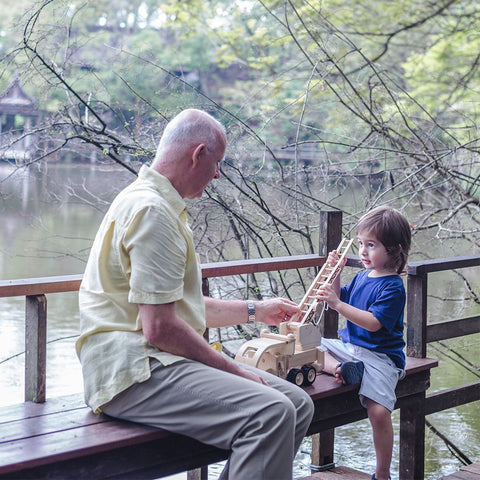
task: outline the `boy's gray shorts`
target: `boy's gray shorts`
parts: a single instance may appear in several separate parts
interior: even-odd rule
[[[386,354],[374,352],[365,348],[348,343],[344,343],[341,339],[332,339],[322,338],[322,343],[318,348],[323,351],[327,352],[339,362],[352,361],[362,361],[364,364],[364,372],[359,391],[359,396],[362,406],[367,407],[367,398],[382,405],[390,411],[393,411],[396,400],[395,389],[399,379],[405,377],[405,371],[397,367],[391,359]]]

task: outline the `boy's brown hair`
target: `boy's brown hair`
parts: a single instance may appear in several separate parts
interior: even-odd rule
[[[398,274],[402,273],[406,265],[411,245],[411,230],[410,225],[405,216],[396,209],[386,206],[381,206],[372,210],[360,218],[356,228],[356,232],[367,232],[372,234],[384,245],[391,260],[390,266],[395,269]]]

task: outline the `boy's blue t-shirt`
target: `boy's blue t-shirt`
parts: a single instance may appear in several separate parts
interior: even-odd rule
[[[368,278],[369,271],[365,270],[357,274],[349,284],[342,287],[340,299],[345,302],[359,309],[371,312],[376,319],[383,325],[377,332],[371,332],[354,324],[347,319],[347,327],[338,331],[340,338],[345,342],[360,346],[376,352],[387,354],[399,368],[405,369],[405,357],[404,350],[405,344],[403,336],[403,320],[406,297],[404,285],[400,276],[395,274],[383,277]]]

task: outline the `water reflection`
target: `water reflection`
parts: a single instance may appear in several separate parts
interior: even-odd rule
[[[47,351],[47,397],[79,392],[83,390],[83,384],[79,362],[75,354],[74,343],[78,333],[78,322],[77,293],[49,295],[47,301],[48,314]],[[24,338],[24,322],[25,302],[24,298],[0,298],[0,324],[2,328],[0,339],[0,388],[2,392],[0,399],[0,405],[7,405],[23,401],[24,393],[24,351],[25,347]]]
[[[0,275],[2,279],[81,273],[94,235],[105,210],[116,193],[125,185],[132,180],[132,174],[118,168],[109,166],[93,168],[82,165],[58,165],[15,169],[7,164],[0,164],[0,190],[2,226],[0,239],[1,263]]]
[[[82,165],[52,165],[16,170],[5,164],[0,164],[0,211],[2,220],[0,234],[0,279],[10,279],[82,273],[91,243],[104,212],[116,193],[133,179],[131,174],[116,167],[94,167]],[[73,346],[78,330],[77,293],[48,295],[47,397],[82,391],[80,368]],[[19,298],[0,299],[0,322],[1,326],[0,347],[0,406],[22,401],[24,386],[24,298]],[[429,346],[428,355],[440,359],[440,367],[433,373],[431,391],[478,380],[480,358],[478,354],[479,334]],[[429,420],[458,446],[471,460],[480,458],[480,417],[477,404],[471,404],[429,416]],[[374,468],[370,426],[366,420],[336,429],[336,458],[338,463],[372,473]],[[477,313],[464,311],[466,295],[456,273],[430,275],[430,292],[447,292],[448,302],[432,297],[429,308],[441,313],[439,319]],[[427,452],[426,478],[432,480],[457,470],[460,463],[437,436],[428,431],[426,436]],[[300,454],[295,468],[297,476],[306,476],[305,465],[310,461],[307,455]],[[475,286],[479,283],[473,272],[463,270],[462,274]],[[394,454],[392,477],[398,476],[398,455]],[[211,479],[218,477],[221,466],[211,468]],[[393,417],[397,434],[399,421],[397,411]],[[303,449],[310,448],[308,439]],[[468,361],[458,358],[458,352]],[[447,255],[456,254],[453,248]],[[449,249],[442,245],[444,252]]]

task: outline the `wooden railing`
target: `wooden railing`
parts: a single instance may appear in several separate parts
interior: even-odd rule
[[[422,358],[427,355],[427,344],[432,342],[455,338],[480,332],[480,314],[456,319],[449,319],[440,323],[428,322],[430,317],[427,306],[428,290],[428,273],[442,272],[480,266],[480,255],[473,255],[453,258],[443,258],[410,263],[408,267],[407,292],[407,356]],[[480,381],[434,393],[426,397],[425,414],[430,414],[475,401],[480,400]]]
[[[0,281],[0,297],[24,296],[26,300],[25,323],[25,399],[36,402],[45,402],[47,305],[46,295],[56,293],[79,291],[82,275],[66,276]],[[450,320],[440,323],[428,324],[429,315],[427,306],[428,278],[429,273],[480,266],[480,254],[463,257],[414,262],[409,264],[407,286],[407,355],[422,358],[426,356],[427,343],[431,342],[480,332],[480,315]],[[209,295],[208,280],[212,278],[296,269],[312,267],[317,268],[325,262],[326,253],[336,247],[341,237],[341,212],[328,212],[321,215],[320,230],[320,238],[328,239],[318,248],[321,254],[284,257],[205,264],[201,267],[204,281],[204,293]],[[429,414],[475,401],[480,400],[480,381],[427,396],[425,403],[425,414]],[[324,316],[323,336],[335,338],[338,325],[338,317],[335,311],[328,310]],[[360,267],[360,263],[356,257],[349,256],[347,266]]]
[[[45,298],[48,294],[78,291],[83,275],[62,276],[0,281],[0,297],[26,296],[25,334],[26,342],[26,369],[25,396],[26,400],[44,401],[45,393],[47,303]],[[411,263],[408,268],[407,293],[407,355],[420,358],[426,357],[426,345],[431,342],[472,334],[480,332],[480,315],[476,315],[429,325],[427,305],[427,273],[480,266],[480,255],[441,259]],[[202,271],[204,279],[233,275],[246,274],[312,267],[317,267],[323,264],[325,257],[316,255],[297,256],[207,264],[203,264]],[[445,394],[438,393],[427,399],[427,413],[431,413],[480,399],[480,381],[469,385],[450,390]],[[359,263],[356,257],[350,256],[347,265],[355,267]]]
[[[26,300],[25,315],[25,401],[44,402],[46,397],[46,343],[47,321],[47,294],[74,292],[79,290],[83,275],[69,275],[67,276],[60,276],[0,281],[0,297],[7,297],[24,296]],[[317,267],[325,262],[325,258],[317,255],[301,255],[303,256],[281,257],[275,258],[206,264],[202,265],[203,287],[204,293],[208,295],[208,280],[212,278],[284,270]]]

